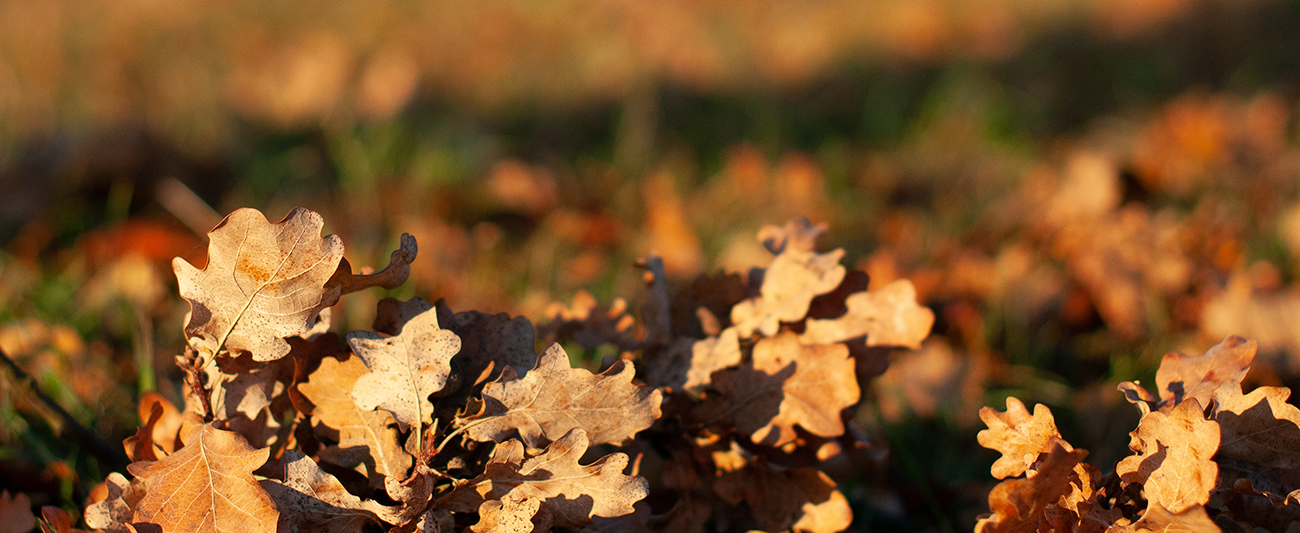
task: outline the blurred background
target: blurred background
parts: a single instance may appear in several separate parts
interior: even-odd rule
[[[298,204],[324,213],[328,232],[342,235],[352,264],[382,266],[404,231],[421,243],[409,283],[390,293],[351,296],[334,315],[340,330],[367,328],[381,296],[445,298],[454,309],[517,313],[542,321],[546,307],[586,288],[602,301],[645,294],[635,260],[654,250],[676,277],[766,265],[770,257],[753,238],[760,227],[802,215],[829,225],[823,248],[845,247],[849,263],[869,272],[873,286],[908,277],[939,319],[923,350],[896,353],[890,370],[873,385],[858,422],[888,445],[888,467],[839,479],[863,531],[968,531],[986,507],[993,453],[975,444],[980,406],[1003,408],[1006,395],[1050,405],[1066,438],[1104,466],[1123,456],[1138,413],[1114,390],[1118,381],[1152,378],[1165,351],[1201,352],[1230,333],[1258,339],[1261,350],[1251,380],[1295,387],[1300,381],[1300,55],[1300,3],[1293,0],[769,0],[328,2],[0,0],[0,346],[72,415],[112,444],[134,432],[138,395],[153,389],[176,401],[180,376],[170,361],[183,344],[171,257],[203,258],[205,234],[227,211],[251,205],[276,220]],[[88,489],[107,475],[91,454],[60,437],[61,422],[0,371],[0,481],[42,503],[78,509]]]

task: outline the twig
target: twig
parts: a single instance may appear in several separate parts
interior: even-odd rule
[[[35,379],[24,371],[4,350],[0,347],[0,358],[14,375],[17,382],[27,388],[37,400],[61,419],[65,427],[73,433],[76,438],[88,447],[90,452],[98,458],[102,465],[106,466],[111,471],[122,471],[128,463],[124,450],[119,447],[111,446],[93,432],[84,427],[69,413],[39,388]]]

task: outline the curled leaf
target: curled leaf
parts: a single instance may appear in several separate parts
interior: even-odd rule
[[[1221,384],[1227,382],[1240,382],[1246,375],[1256,354],[1256,343],[1237,336],[1229,336],[1199,356],[1188,356],[1178,352],[1169,353],[1164,356],[1156,375],[1156,382],[1163,401],[1176,404],[1193,397],[1202,405],[1207,405]]]

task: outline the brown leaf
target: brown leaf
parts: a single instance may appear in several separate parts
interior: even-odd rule
[[[1021,475],[1037,460],[1040,454],[1047,451],[1057,442],[1061,443],[1067,451],[1073,449],[1061,439],[1050,410],[1042,404],[1036,404],[1032,418],[1022,402],[1014,397],[1007,397],[1007,412],[1001,413],[990,407],[983,407],[980,411],[980,417],[990,429],[978,432],[977,439],[981,446],[1002,452],[1002,456],[992,465],[991,472],[998,479]]]
[[[369,371],[356,356],[341,362],[333,358],[322,358],[319,369],[311,374],[308,382],[299,384],[298,390],[316,406],[311,415],[317,418],[325,435],[339,443],[319,451],[321,459],[348,468],[365,463],[372,487],[380,487],[386,477],[404,478],[412,463],[412,457],[403,450],[398,438],[394,416],[387,411],[365,410],[358,407],[351,394],[355,382]]]
[[[740,364],[742,357],[736,328],[726,328],[716,337],[711,337],[697,341],[692,346],[692,355],[683,386],[687,389],[709,384],[713,373],[724,368]]]
[[[374,501],[365,501],[347,492],[338,479],[322,470],[315,462],[298,450],[286,450],[283,461],[282,481],[267,478],[258,482],[270,497],[279,511],[278,533],[293,533],[299,530],[336,533],[359,531],[368,523],[379,523],[378,517],[370,508],[383,508]]]
[[[568,356],[557,343],[551,346],[537,361],[537,366],[522,378],[517,378],[513,367],[507,367],[498,381],[487,384],[483,389],[484,412],[464,421],[465,432],[470,438],[481,442],[505,440],[517,430],[524,441],[531,447],[539,447],[576,428],[585,429],[585,437],[596,443],[621,443],[652,424],[661,414],[662,391],[632,384],[635,370],[630,362],[620,359],[604,373],[596,375],[582,368],[571,368]]]
[[[357,275],[351,273],[351,266],[346,258],[341,260],[334,275],[328,282],[326,286],[339,286],[343,295],[372,287],[381,287],[385,289],[394,289],[405,283],[409,275],[409,264],[415,260],[418,250],[416,240],[411,235],[403,233],[400,237],[399,248],[391,253],[389,265],[377,272],[367,275]]]
[[[270,224],[258,210],[245,208],[231,213],[209,233],[209,261],[202,271],[178,257],[173,262],[182,297],[190,302],[190,314],[185,327],[186,336],[201,340],[200,344],[207,353],[216,353],[224,349],[234,353],[248,351],[257,362],[279,359],[289,352],[290,346],[282,339],[309,331],[321,310],[334,304],[341,294],[339,286],[327,286],[343,256],[343,244],[337,236],[319,237],[324,222],[318,213],[297,207],[278,223]]]
[[[469,530],[478,533],[500,532],[505,533],[529,533],[535,530],[533,518],[541,507],[541,501],[535,498],[511,499],[500,500],[486,500],[479,506],[478,513],[480,518],[479,522],[470,527]]]
[[[812,468],[803,468],[779,471],[765,465],[749,467],[743,494],[760,527],[768,531],[780,531],[788,529],[801,532],[824,533],[835,533],[848,528],[852,519],[852,512],[846,499],[836,488],[836,484],[825,474]]]
[[[512,318],[506,313],[490,314],[474,311],[466,311],[453,314],[445,327],[462,339],[461,351],[452,359],[452,367],[470,380],[480,377],[490,367],[492,372],[486,376],[487,380],[496,380],[507,365],[522,373],[527,372],[537,361],[534,327],[529,320],[521,316]]]
[[[27,533],[36,527],[36,518],[31,509],[31,501],[27,495],[20,492],[11,497],[9,491],[0,491],[0,533]]]
[[[139,403],[139,416],[141,420],[149,421],[154,404],[160,405],[163,411],[159,420],[153,427],[151,438],[152,442],[160,448],[164,453],[171,454],[175,449],[175,441],[181,425],[182,417],[179,410],[172,403],[156,392],[150,391],[141,396]]]
[[[98,530],[113,533],[123,533],[131,529],[130,523],[134,514],[134,508],[145,495],[146,490],[144,481],[141,477],[129,482],[123,475],[115,472],[109,475],[105,481],[108,493],[106,498],[87,507],[84,514],[84,519],[89,526]]]
[[[592,348],[610,342],[621,348],[629,349],[638,344],[631,331],[635,321],[633,317],[627,314],[628,304],[623,298],[617,298],[606,308],[601,307],[593,296],[583,289],[575,295],[572,305],[567,307],[557,302],[551,304],[543,313],[549,321],[538,328],[538,336],[550,342],[558,342],[569,338],[583,347]]]
[[[1220,533],[1221,529],[1209,517],[1204,507],[1200,505],[1194,505],[1179,513],[1173,513],[1158,506],[1149,507],[1144,515],[1136,522],[1129,525],[1117,525],[1107,530],[1107,533],[1132,533],[1143,532],[1166,533]]]
[[[917,304],[915,288],[909,280],[899,279],[876,291],[865,291],[849,295],[845,301],[847,313],[839,318],[827,319],[808,319],[801,341],[807,344],[826,344],[843,341],[865,335],[867,346],[901,346],[917,349],[929,333],[935,319],[933,311]]]
[[[1219,425],[1221,440],[1215,459],[1234,459],[1249,462],[1269,468],[1290,469],[1300,468],[1300,409],[1286,402],[1291,393],[1289,389],[1278,387],[1260,387],[1243,396],[1239,383],[1225,383],[1214,393],[1215,420]]]
[[[43,506],[41,510],[42,520],[41,529],[42,533],[85,533],[81,530],[77,529],[72,529],[73,520],[70,514],[66,511],[60,508],[52,506]]]
[[[458,487],[441,501],[439,506],[455,512],[475,513],[483,501],[534,498],[540,500],[551,511],[556,526],[574,528],[587,524],[593,516],[614,517],[634,512],[633,504],[647,496],[648,483],[645,479],[622,474],[628,463],[627,455],[620,453],[610,454],[589,465],[581,465],[577,462],[587,450],[589,442],[583,430],[574,429],[548,446],[541,455],[525,459],[523,444],[517,440],[510,440],[497,446],[482,475]]]
[[[285,385],[276,379],[278,369],[266,364],[260,368],[232,375],[224,375],[220,382],[212,386],[212,406],[215,417],[224,421],[225,428],[234,431],[246,439],[251,446],[258,448],[271,445],[281,426],[270,409],[273,399],[283,394],[286,389]],[[292,361],[286,358],[283,363]]]
[[[1125,485],[1140,483],[1149,503],[1177,513],[1208,502],[1211,490],[1215,487],[1219,468],[1212,459],[1220,443],[1220,430],[1217,422],[1205,419],[1200,403],[1193,398],[1183,402],[1168,412],[1155,411],[1143,416],[1136,431],[1131,433],[1130,449],[1138,453],[1121,460],[1115,470]]]
[[[460,339],[449,331],[439,328],[436,311],[430,310],[417,315],[404,325],[400,333],[394,336],[384,337],[375,332],[361,331],[348,333],[347,338],[354,351],[371,371],[355,382],[351,395],[361,409],[368,410],[379,408],[392,413],[403,431],[431,423],[433,408],[428,396],[442,389],[450,373],[450,359],[460,350]]]
[[[1049,507],[1056,505],[1061,498],[1071,493],[1071,481],[1076,467],[1087,455],[1086,451],[1069,449],[1064,441],[1056,440],[1039,457],[1033,465],[1034,469],[1027,478],[1006,480],[998,484],[987,496],[992,516],[979,519],[975,529],[975,533],[1029,533],[1040,530],[1040,524],[1045,523],[1045,514]]]
[[[156,523],[165,531],[215,532],[224,531],[274,532],[279,514],[270,498],[258,485],[251,472],[264,464],[269,456],[269,448],[254,450],[235,433],[216,429],[212,424],[183,427],[181,437],[187,446],[159,461],[147,463],[133,463],[129,468],[134,475],[145,479],[147,492],[135,507],[132,523]]]
[[[124,440],[123,445],[128,458],[132,461],[155,461],[160,458],[155,452],[155,445],[152,439],[154,431],[154,427],[163,416],[163,407],[157,403],[152,403],[151,411],[145,425],[137,429],[136,434]]]
[[[1248,371],[1256,353],[1256,343],[1237,336],[1229,336],[1202,355],[1193,357],[1177,352],[1165,354],[1156,375],[1156,382],[1163,401],[1177,404],[1188,398],[1194,398],[1202,405],[1208,405],[1216,390],[1224,382],[1240,382]]]
[[[814,297],[834,290],[844,278],[846,270],[839,262],[844,253],[840,248],[822,255],[813,252],[815,237],[826,230],[824,226],[814,226],[805,218],[790,221],[783,229],[767,225],[760,233],[760,238],[771,251],[778,255],[764,273],[760,296],[736,304],[731,311],[731,319],[741,337],[749,337],[757,331],[766,336],[775,336],[781,322],[794,322],[804,318]]]

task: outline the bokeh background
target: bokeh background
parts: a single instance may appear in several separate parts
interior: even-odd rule
[[[383,265],[402,231],[416,235],[421,249],[406,287],[348,298],[334,316],[342,329],[367,327],[381,296],[445,298],[452,307],[544,317],[548,305],[588,289],[600,300],[640,301],[645,289],[633,261],[653,250],[680,280],[719,269],[746,270],[770,259],[753,238],[759,228],[802,215],[830,226],[823,247],[841,247],[878,285],[908,277],[939,319],[923,350],[896,353],[856,420],[888,456],[881,469],[839,474],[861,531],[968,531],[986,507],[994,453],[976,446],[979,406],[1003,407],[1006,395],[1050,405],[1066,438],[1103,465],[1122,457],[1138,415],[1114,389],[1119,380],[1152,380],[1161,355],[1174,349],[1196,354],[1232,333],[1259,340],[1261,353],[1250,379],[1267,384],[1300,385],[1300,54],[1300,1],[1280,0],[821,0],[810,2],[707,0],[258,2],[197,0],[0,0],[0,346],[56,400],[110,443],[134,431],[138,395],[154,388],[175,401],[181,379],[171,359],[183,344],[171,257],[202,258],[205,233],[229,210],[252,205],[276,219],[298,204],[324,213],[328,231],[342,235],[352,264]],[[0,485],[73,511],[106,472],[5,369],[0,380]]]

